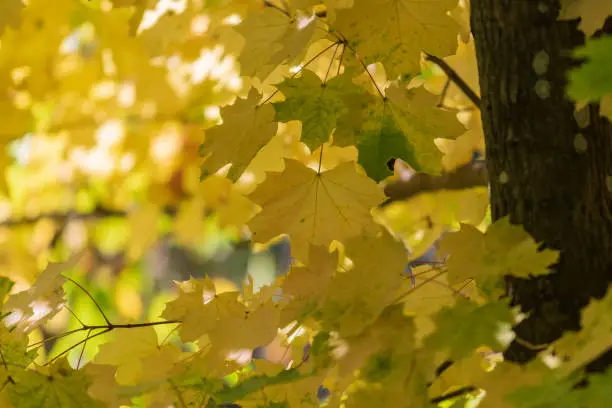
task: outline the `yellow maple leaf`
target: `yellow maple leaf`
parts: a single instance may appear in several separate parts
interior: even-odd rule
[[[94,363],[116,366],[117,370],[115,378],[119,384],[125,385],[162,378],[169,372],[182,353],[177,345],[169,344],[158,346],[157,334],[152,326],[124,329],[116,329],[113,339],[109,342],[102,345],[94,359]]]
[[[110,365],[89,363],[83,369],[84,373],[93,380],[87,391],[94,398],[102,401],[112,408],[119,408],[130,403],[129,398],[120,395],[119,389],[119,385],[116,380],[115,376],[116,372],[116,368]]]
[[[371,208],[383,200],[384,196],[379,186],[366,176],[358,172],[354,162],[346,162],[330,170],[320,173],[294,160],[285,159],[285,171],[278,173],[269,173],[266,180],[248,198],[263,208],[248,224],[256,241],[265,242],[281,234],[289,234],[292,244],[292,253],[295,258],[307,262],[309,244],[327,246],[334,240],[341,240],[365,233],[376,233],[380,227],[374,222],[370,213]]]
[[[211,308],[209,305],[216,300],[214,283],[210,278],[202,279],[192,279],[182,282],[176,282],[179,290],[179,295],[175,300],[168,302],[161,316],[166,319],[171,320],[180,320],[181,324],[180,328],[181,338],[186,342],[193,341],[212,328],[216,324],[217,312],[213,303]],[[224,296],[236,298],[236,292]]]
[[[249,13],[247,17],[238,28],[238,31],[245,41],[244,47],[239,59],[241,70],[241,74],[247,76],[252,76],[257,74],[258,70],[265,66],[274,53],[278,52],[282,47],[278,41],[288,29],[291,23],[289,18],[276,10],[270,8],[266,8],[259,11]]]
[[[460,231],[446,234],[441,240],[439,246],[439,252],[451,255],[446,263],[449,283],[456,284],[474,277],[478,283],[483,284],[493,282],[504,275],[512,275],[520,277],[538,276],[549,273],[548,267],[557,261],[560,252],[549,249],[538,251],[538,245],[530,235],[520,226],[510,224],[508,216],[493,223],[484,234],[474,227],[466,224],[462,224]]]
[[[443,190],[422,192],[405,201],[398,201],[384,207],[374,210],[375,218],[404,239],[410,250],[413,257],[417,257],[425,253],[438,238],[450,227],[460,222],[476,225],[480,224],[484,218],[489,201],[489,195],[487,187],[478,187],[460,190]]]
[[[352,238],[346,241],[346,255],[352,260],[354,267],[350,271],[336,274],[329,286],[321,313],[323,326],[329,329],[338,331],[342,336],[356,335],[369,324],[375,321],[382,311],[396,300],[395,292],[405,278],[403,272],[408,260],[408,256],[403,244],[397,241],[384,229],[381,236],[360,236]]]
[[[612,339],[612,296],[612,286],[610,286],[605,296],[601,299],[591,299],[590,303],[581,311],[581,326],[582,330],[578,332],[567,332],[559,339],[553,345],[555,351],[560,356],[564,357],[564,361],[561,366],[556,369],[561,375],[568,374],[584,366],[609,349]]]
[[[440,57],[450,55],[456,50],[459,25],[447,13],[456,6],[457,0],[418,1],[404,0],[356,0],[352,8],[338,10],[336,20],[333,25],[349,42],[366,64],[379,61],[384,64],[391,79],[418,71],[420,54],[422,50]]]
[[[28,332],[52,317],[61,309],[65,302],[63,285],[67,279],[61,273],[76,266],[81,257],[80,253],[75,255],[63,262],[49,262],[47,266],[40,274],[37,278],[35,283],[28,289],[11,295],[3,305],[3,311],[10,312],[5,318],[4,323],[9,327],[16,326],[24,332]]]
[[[174,235],[177,241],[178,242],[183,245],[192,245],[202,241],[204,238],[204,233],[206,225],[204,210],[204,200],[198,197],[194,197],[193,199],[181,203],[174,223]]]
[[[292,267],[282,285],[282,294],[289,299],[286,305],[282,308],[281,315],[281,326],[285,326],[295,320],[300,322],[311,312],[319,306],[324,297],[326,291],[338,266],[338,252],[330,253],[326,247],[311,245],[309,249],[309,262],[307,266],[296,266]]]
[[[252,215],[254,211],[254,206],[249,200],[237,192],[233,183],[226,178],[218,175],[214,175],[209,177],[201,183],[198,189],[197,195],[203,199],[207,210],[214,211],[217,215],[220,226],[224,228],[232,227],[240,229],[248,220]]]
[[[134,384],[143,375],[145,368],[142,363],[141,359],[156,350],[158,345],[158,341],[156,333],[153,327],[140,327],[138,328],[117,330],[114,334],[113,340],[101,346],[93,361],[98,364],[105,364],[117,366],[116,378],[118,383],[123,384]]]
[[[234,349],[253,349],[259,346],[268,344],[274,339],[277,334],[279,322],[279,309],[274,302],[269,301],[253,310],[249,310],[242,314],[233,313],[223,318],[208,334],[211,345],[215,348],[222,351]]]
[[[456,53],[443,59],[472,90],[478,95],[480,94],[478,71],[474,39],[470,37],[467,42],[459,41]],[[454,108],[459,108],[472,106],[473,102],[459,89],[453,81],[450,81],[443,99],[442,103],[445,107]],[[443,94],[444,86],[448,79],[446,74],[437,66],[431,70],[433,75],[426,76],[424,87],[429,91],[436,94]],[[422,62],[424,68],[435,64],[432,62]]]
[[[564,20],[569,20],[579,18],[581,19],[579,27],[587,36],[593,35],[597,30],[602,28],[607,17],[612,14],[612,2],[597,0],[561,0],[561,9],[559,19]]]
[[[258,106],[261,95],[253,88],[246,99],[238,98],[234,104],[221,109],[221,115],[223,119],[223,124],[206,131],[205,141],[201,149],[204,154],[209,154],[202,167],[203,174],[212,174],[228,163],[233,163],[227,175],[232,181],[236,181],[244,171],[260,149],[273,138],[277,130],[277,124],[274,120],[275,112],[273,106],[269,104]]]
[[[282,63],[290,63],[306,51],[308,45],[314,34],[316,25],[314,19],[310,19],[306,16],[299,13],[292,18],[270,7],[250,12],[237,30],[245,40],[245,45],[241,52],[239,59],[242,75],[249,76],[257,76],[263,81]]]
[[[483,132],[481,117],[479,111],[471,114],[467,124],[468,130],[460,136],[454,140],[450,139],[436,139],[435,142],[439,150],[443,152],[442,166],[445,171],[450,172],[467,163],[471,162],[473,159],[474,152],[484,153],[485,149],[484,138],[484,130]]]
[[[131,235],[127,251],[129,259],[138,259],[156,242],[159,236],[158,224],[161,214],[161,210],[158,205],[151,203],[147,203],[142,207],[128,214],[128,222]]]

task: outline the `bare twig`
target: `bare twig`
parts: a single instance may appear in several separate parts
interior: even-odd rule
[[[456,390],[440,396],[430,399],[430,403],[434,404],[438,404],[445,401],[461,396],[465,395],[478,390],[478,388],[473,386],[466,386]]]
[[[92,301],[101,314],[106,323],[110,326],[112,325],[111,323],[104,312],[99,304],[93,297],[83,286],[73,279],[68,277],[64,277],[68,280],[74,284],[86,294]]]

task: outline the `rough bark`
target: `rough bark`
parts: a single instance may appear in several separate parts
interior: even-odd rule
[[[491,187],[492,216],[495,220],[509,214],[512,222],[520,224],[545,246],[561,250],[560,260],[550,276],[534,279],[508,279],[508,292],[514,303],[532,315],[515,327],[518,337],[534,345],[544,345],[553,341],[569,330],[578,330],[580,326],[580,310],[593,298],[602,298],[612,280],[612,194],[606,186],[606,176],[612,175],[612,127],[608,121],[598,116],[598,108],[591,105],[579,114],[575,114],[575,106],[565,97],[566,71],[577,62],[569,59],[569,50],[584,42],[584,35],[577,30],[577,21],[558,22],[559,0],[471,0],[471,24],[476,46],[482,100],[481,109],[486,141],[487,168]],[[505,358],[522,364],[536,356],[537,351],[515,340],[505,352]],[[612,363],[612,352],[607,352],[591,365],[591,369],[600,370]],[[534,69],[534,59],[549,59],[548,69],[543,73]]]

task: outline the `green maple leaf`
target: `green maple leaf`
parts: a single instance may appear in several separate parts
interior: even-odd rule
[[[610,399],[607,405],[589,404],[584,403],[589,399],[582,399],[580,390],[579,392],[571,391],[577,379],[571,380],[567,378],[559,379],[552,375],[548,375],[540,384],[532,386],[528,385],[519,387],[505,396],[505,400],[511,403],[518,408],[554,408],[558,407],[573,408],[590,407],[588,408],[609,407]],[[608,391],[608,395],[611,395]]]
[[[574,56],[588,59],[585,63],[578,68],[569,72],[569,83],[567,91],[570,97],[577,100],[581,99],[596,100],[612,92],[612,72],[609,67],[612,66],[612,37],[603,37],[591,39],[583,46],[574,51]]]
[[[435,331],[425,338],[423,342],[429,348],[435,350],[448,350],[450,359],[458,360],[466,356],[479,346],[484,345],[489,346],[494,349],[500,346],[496,336],[500,328],[500,323],[512,323],[512,312],[504,302],[492,303],[481,305],[461,297],[453,307],[443,307],[433,318],[437,327]]]
[[[401,88],[396,84],[387,89],[384,101],[374,98],[363,110],[363,123],[358,134],[354,136],[359,153],[358,161],[364,168],[369,177],[379,181],[392,174],[386,163],[392,158],[399,158],[410,164],[414,169],[435,174],[439,172],[442,154],[433,142],[437,138],[455,138],[466,130],[458,121],[455,114],[436,108],[437,98],[422,88],[410,89]],[[344,145],[350,141],[350,132],[344,132],[340,138],[334,137],[334,144]]]
[[[414,150],[402,131],[397,124],[392,113],[386,104],[381,108],[377,109],[371,113],[372,115],[371,119],[364,127],[363,131],[360,135],[356,145],[359,152],[358,162],[365,170],[369,177],[377,181],[382,180],[392,174],[386,163],[392,158],[399,158],[405,161],[418,170],[420,169]]]
[[[7,387],[9,399],[16,408],[78,408],[87,407],[96,408],[105,406],[100,402],[91,398],[87,391],[91,381],[83,371],[73,370],[64,358],[51,366],[49,375],[44,375],[35,371],[23,370],[13,375],[14,384]]]
[[[591,408],[606,408],[612,406],[612,390],[610,386],[612,383],[612,369],[608,367],[607,371],[601,374],[598,373],[589,375],[589,383],[588,387],[577,391],[578,399],[582,404],[582,406],[587,406]]]
[[[276,119],[282,122],[299,119],[302,123],[302,132],[301,141],[314,151],[323,143],[328,141],[332,131],[336,128],[338,118],[348,113],[348,108],[345,102],[346,94],[357,92],[359,88],[351,82],[350,77],[345,76],[335,77],[324,84],[316,74],[307,70],[298,78],[289,79],[280,84],[278,88],[284,95],[287,100],[273,104],[276,110]]]

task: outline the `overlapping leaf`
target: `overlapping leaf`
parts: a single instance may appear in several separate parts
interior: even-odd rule
[[[418,72],[420,55],[422,50],[440,57],[448,56],[455,51],[457,44],[458,25],[447,13],[458,4],[453,0],[355,0],[353,8],[338,10],[336,20],[333,25],[348,41],[365,63],[382,62],[385,66],[390,77],[394,79],[398,77]]]
[[[569,96],[576,100],[600,101],[602,114],[612,118],[612,74],[608,68],[612,63],[612,37],[603,37],[589,40],[583,47],[576,49],[574,53],[576,57],[583,58],[587,60],[579,67],[571,71],[569,75],[569,85],[567,91]]]
[[[454,114],[436,108],[437,98],[422,88],[408,89],[393,85],[386,90],[386,98],[382,101],[373,98],[363,107],[361,128],[356,135],[349,132],[337,134],[333,142],[343,146],[354,141],[359,151],[359,164],[363,166],[370,178],[379,181],[392,174],[386,163],[392,158],[399,158],[407,162],[417,169],[432,173],[439,173],[442,154],[434,143],[434,139],[439,138],[454,139],[466,130],[457,120]]]
[[[350,77],[342,76],[334,78],[324,83],[320,78],[309,70],[305,70],[299,78],[286,80],[278,87],[285,97],[285,101],[274,104],[277,120],[283,122],[299,119],[302,123],[302,132],[301,141],[307,145],[312,151],[316,150],[321,144],[328,141],[333,130],[348,112],[348,108],[346,104],[347,94],[358,92],[358,88],[350,81]]]
[[[549,266],[557,261],[559,255],[558,251],[547,249],[539,251],[539,246],[527,232],[520,226],[510,224],[508,216],[495,222],[484,234],[474,227],[463,223],[460,231],[445,235],[440,242],[439,247],[440,252],[451,255],[446,264],[448,271],[448,279],[451,284],[459,283],[473,277],[479,285],[485,286],[494,283],[504,275],[512,275],[520,277],[536,276],[550,273]]]
[[[343,163],[333,169],[320,173],[294,160],[285,159],[285,171],[278,173],[269,173],[265,181],[248,197],[263,209],[253,218],[248,224],[256,241],[265,242],[281,234],[289,234],[292,244],[292,252],[296,258],[306,262],[308,258],[308,248],[310,244],[327,246],[334,240],[341,240],[365,233],[375,233],[380,229],[370,216],[370,209],[381,202],[384,197],[379,187],[372,180],[358,172],[354,162]]]
[[[227,177],[233,180],[237,180],[257,153],[275,134],[278,126],[274,119],[274,109],[269,103],[259,107],[261,95],[253,89],[246,100],[238,98],[234,104],[221,110],[221,115],[224,121],[222,125],[214,127],[206,132],[206,138],[204,143],[201,147],[201,152],[207,157],[202,167],[203,175],[214,173],[227,164],[232,163]]]

